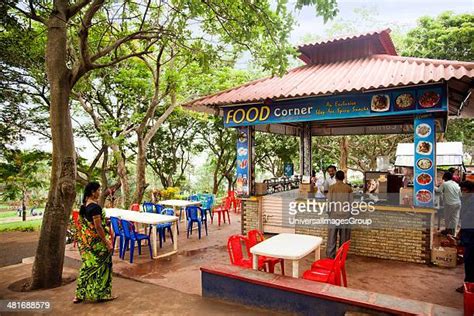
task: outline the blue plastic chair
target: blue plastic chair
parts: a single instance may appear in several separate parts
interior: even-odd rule
[[[145,212],[149,213],[153,213],[157,212],[155,210],[155,205],[153,203],[149,202],[144,202],[143,204],[143,208]]]
[[[199,201],[199,196],[196,194],[192,195],[189,197],[190,202],[191,201]]]
[[[155,206],[156,213],[158,214],[162,214],[163,208],[164,210],[164,205],[158,204],[153,205]]]
[[[162,237],[164,242],[166,242],[166,229],[169,232],[172,242],[174,242],[173,238],[172,229],[171,231],[172,223],[170,222],[168,223],[158,224],[158,229],[161,230]],[[161,211],[162,216],[163,215],[167,215],[174,216],[174,210],[170,208],[166,208]],[[161,238],[160,240],[160,246],[161,244]]]
[[[121,229],[120,219],[116,217],[110,217],[111,225],[114,233],[114,237],[112,243],[113,248],[112,251],[112,255],[113,255],[115,248],[116,241],[117,237],[120,237],[119,242],[120,240],[119,249],[119,256],[120,258],[123,250],[124,239],[125,237],[122,227]]]
[[[125,240],[121,258],[124,259],[127,248],[129,245],[130,253],[130,263],[133,263],[133,257],[134,253],[135,243],[136,241],[138,244],[138,248],[139,256],[141,253],[141,240],[147,240],[150,253],[150,257],[152,258],[152,251],[151,247],[150,236],[146,235],[147,234],[136,233],[132,224],[128,221],[122,219],[122,226],[124,234]]]
[[[209,214],[209,216],[211,219],[212,221],[213,217],[212,210],[214,200],[212,195],[210,195],[206,194],[205,196],[204,194],[201,200],[201,206],[202,212],[201,216],[203,221],[207,221],[207,214]]]
[[[187,230],[187,238],[189,238],[189,235],[193,233],[192,232],[193,224],[196,223],[198,224],[198,234],[200,240],[201,238],[201,231],[202,221],[205,224],[206,236],[208,235],[207,224],[207,220],[203,220],[201,207],[195,206],[188,206],[186,209],[186,213],[188,221]],[[201,217],[199,213],[199,212],[201,212]]]

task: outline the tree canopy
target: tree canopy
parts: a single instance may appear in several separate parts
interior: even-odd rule
[[[474,14],[457,14],[447,11],[434,18],[427,16],[420,18],[416,27],[410,31],[404,39],[401,54],[407,56],[426,58],[468,61],[474,61]]]

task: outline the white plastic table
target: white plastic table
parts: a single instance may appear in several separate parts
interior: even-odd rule
[[[250,248],[250,251],[253,255],[253,269],[258,270],[258,256],[267,256],[292,261],[292,277],[299,278],[299,260],[301,259],[313,251],[315,251],[315,260],[319,260],[320,256],[320,246],[322,242],[322,238],[320,237],[298,234],[283,233],[267,239]]]
[[[175,200],[171,199],[173,200],[166,200],[158,202],[157,204],[159,204],[167,206],[171,206],[175,210],[175,214],[177,214],[176,212],[180,209],[190,206],[197,205],[195,206],[200,206],[201,204],[201,202],[197,201],[179,200]],[[180,220],[183,221],[183,219]]]
[[[129,221],[146,224],[153,225],[151,242],[152,246],[153,255],[153,259],[156,259],[172,255],[177,253],[178,247],[177,240],[178,242],[177,225],[178,217],[174,216],[157,214],[153,213],[146,213],[115,208],[109,208],[105,210],[107,218],[113,217],[117,217]],[[173,251],[164,254],[158,255],[157,238],[157,229],[156,224],[168,223],[172,221],[173,243]]]

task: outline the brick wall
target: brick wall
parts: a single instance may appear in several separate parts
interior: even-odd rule
[[[254,229],[261,229],[261,218],[259,210],[260,198],[250,198],[248,199],[242,199],[242,234],[247,234],[248,231]]]
[[[365,256],[419,263],[428,263],[430,259],[430,254],[432,239],[432,213],[419,213],[377,210],[373,213],[367,214],[362,214],[356,218],[363,218],[369,216],[373,221],[372,225],[367,228],[356,228],[352,230],[350,253]],[[323,237],[323,248],[325,251],[327,240],[327,229],[325,225],[299,225],[297,222],[296,229],[297,233],[319,236]],[[310,213],[298,214],[297,218],[302,219],[315,217]]]

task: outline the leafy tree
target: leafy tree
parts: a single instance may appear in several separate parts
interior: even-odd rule
[[[27,220],[26,219],[27,197],[31,190],[41,188],[47,183],[42,176],[41,171],[43,171],[46,165],[49,155],[43,152],[37,150],[27,151],[23,151],[15,149],[8,149],[3,152],[2,158],[0,161],[0,178],[4,184],[1,194],[4,200],[15,200],[20,198],[22,207],[23,221]]]
[[[149,55],[154,44],[163,47],[170,41],[201,63],[210,65],[216,55],[230,45],[241,51],[249,50],[263,67],[275,73],[283,73],[288,64],[288,55],[294,52],[287,40],[293,21],[286,8],[287,2],[280,0],[271,5],[268,1],[250,2],[224,1],[208,1],[200,2],[185,0],[168,3],[150,1],[145,4],[129,2],[106,2],[102,0],[83,0],[26,1],[8,0],[1,3],[1,9],[7,16],[2,21],[14,20],[19,14],[37,23],[47,34],[45,54],[46,73],[49,85],[49,114],[53,147],[50,189],[33,271],[32,288],[47,288],[60,285],[63,263],[64,243],[67,222],[75,197],[76,160],[69,102],[77,83],[93,70],[106,68],[133,57]],[[298,0],[296,6],[316,4],[318,13],[331,18],[336,12],[333,0]],[[140,139],[139,133],[150,127],[141,125],[138,132],[139,157],[144,157],[143,145],[150,141],[153,134],[146,132],[146,139]],[[136,197],[140,198],[144,176],[144,168],[138,170]],[[92,33],[98,34],[98,41],[92,40]],[[154,96],[151,103],[155,105],[159,102]],[[156,88],[159,76],[154,76]],[[148,115],[156,110],[151,106]],[[192,21],[194,29],[194,33],[190,26]],[[218,45],[212,37],[218,38]],[[136,164],[141,168],[144,164]]]
[[[212,180],[211,189],[213,194],[217,194],[222,186],[224,179],[227,180],[227,189],[231,189],[235,180],[236,146],[236,134],[234,129],[230,129],[224,128],[222,118],[216,115],[208,115],[203,118],[205,125],[200,128],[198,132],[200,142],[204,144],[209,155],[209,163],[212,168]],[[192,89],[188,92],[194,98],[198,96],[211,94],[216,92],[225,90],[252,80],[262,75],[262,73],[257,71],[253,72],[233,69],[225,65],[222,67],[209,69],[209,71],[201,74],[200,76],[190,76],[188,79],[188,86]]]
[[[427,16],[420,18],[416,27],[409,31],[403,42],[403,46],[401,51],[401,55],[408,56],[426,58],[455,60],[470,61],[474,60],[474,15],[470,14],[455,14],[449,11],[441,14],[435,18]]]
[[[217,194],[221,185],[223,180],[227,179],[227,188],[231,190],[235,177],[235,167],[237,155],[236,148],[237,134],[234,129],[224,128],[222,118],[218,116],[208,116],[204,127],[199,130],[200,140],[206,147],[210,155],[209,163],[212,167],[212,193]]]
[[[39,30],[30,25],[26,25],[24,19],[19,21],[4,14],[4,22],[0,27],[0,138],[0,146],[7,144],[12,145],[23,140],[25,132],[31,132],[50,139],[48,128],[49,91],[44,72],[44,53],[45,35]],[[5,6],[0,4],[0,11],[5,11]]]
[[[256,155],[255,164],[263,170],[270,172],[275,177],[280,177],[283,175],[285,162],[295,162],[299,156],[299,140],[295,137],[273,134],[271,134],[256,132]]]
[[[401,51],[402,55],[415,57],[466,61],[470,62],[474,60],[474,15],[470,14],[454,14],[453,12],[447,11],[434,18],[427,16],[420,18],[416,27],[408,33],[404,39]],[[453,119],[449,119],[447,128],[444,138],[447,141],[458,141],[463,142],[466,151],[470,152],[474,152],[473,133],[474,123],[474,119],[470,118],[457,118]]]
[[[464,151],[470,153],[472,158],[474,151],[474,119],[459,118],[449,119],[446,132],[444,136],[446,141],[455,141],[462,142],[464,147]]]
[[[197,133],[203,124],[202,120],[198,118],[199,114],[187,111],[181,108],[177,108],[168,118],[165,124],[162,125],[152,139],[147,150],[147,162],[154,172],[159,178],[164,188],[173,187],[180,187],[185,180],[185,171],[190,167],[191,161],[191,155],[201,152],[204,148],[203,144],[196,140]]]

